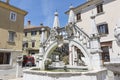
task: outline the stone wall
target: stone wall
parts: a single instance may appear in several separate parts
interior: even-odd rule
[[[107,71],[106,70],[96,71],[82,72],[54,72],[40,71],[30,70],[26,70],[25,72],[24,70],[23,79],[24,80],[106,80]]]

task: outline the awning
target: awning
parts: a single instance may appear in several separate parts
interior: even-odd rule
[[[112,41],[107,41],[109,42],[101,42],[100,45],[101,43],[101,47],[108,46],[112,47]]]

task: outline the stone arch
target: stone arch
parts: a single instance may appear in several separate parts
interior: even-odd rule
[[[77,41],[73,40],[67,41],[69,40],[65,40],[62,42],[67,43],[69,43],[70,46],[73,45],[78,47],[81,51],[85,57],[85,58],[87,61],[86,62],[88,67],[91,68],[91,59],[90,58],[91,56],[88,50],[88,49],[85,48],[82,44]],[[57,46],[57,41],[53,41],[55,42],[52,42],[46,50],[44,54],[45,54],[43,59],[43,63],[44,63],[48,56],[51,50],[54,50]]]
[[[56,48],[57,46],[57,41],[54,41],[54,42],[50,44],[48,48],[46,50],[44,54],[45,54],[43,60],[44,62],[46,60],[48,55],[52,49],[55,50],[52,48]],[[68,43],[69,41],[68,40],[64,40],[64,43]]]
[[[73,40],[71,40],[69,44],[71,47],[73,45],[79,48],[85,57],[86,62],[88,67],[91,69],[91,55],[87,48],[82,45],[82,44],[77,41]]]
[[[42,57],[44,57],[43,60],[43,62],[46,60],[48,55],[53,48],[57,47],[57,41],[54,42],[50,45],[49,46],[46,50],[44,54],[46,54]]]

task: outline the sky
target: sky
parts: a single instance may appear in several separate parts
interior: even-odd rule
[[[17,7],[22,9],[28,12],[28,13],[25,17],[25,21],[24,25],[27,25],[27,21],[30,20],[32,25],[37,26],[39,26],[42,22],[44,26],[48,26],[51,27],[53,26],[54,16],[54,12],[57,10],[59,14],[59,18],[60,24],[61,27],[65,26],[67,23],[68,17],[69,16],[64,13],[68,10],[69,10],[69,8],[71,4],[75,7],[85,2],[87,0],[10,0],[10,4]]]

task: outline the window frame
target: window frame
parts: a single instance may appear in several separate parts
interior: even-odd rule
[[[40,29],[39,32],[40,36],[42,33],[42,31]]]
[[[100,35],[102,36],[107,35],[109,34],[109,30],[108,25],[107,23],[100,23],[102,24],[98,24],[97,27],[99,34]]]
[[[76,21],[81,21],[82,20],[81,17],[81,12],[78,12],[76,15]]]
[[[37,35],[37,31],[32,31],[31,30],[31,36],[33,36]],[[34,35],[32,32],[36,33]]]
[[[102,58],[103,62],[110,62],[110,57],[109,46],[103,46],[105,47],[101,47],[102,51],[103,51],[102,54]]]
[[[105,12],[104,11],[103,7],[103,3],[100,3],[96,5],[97,13],[98,14]]]
[[[35,47],[35,41],[32,41],[32,48]]]
[[[10,13],[10,20],[14,22],[16,21],[17,17],[17,13],[12,11]],[[12,16],[13,16],[13,17],[12,18]]]
[[[8,42],[15,42],[15,32],[13,31],[8,31],[9,35],[8,33]]]
[[[23,48],[28,48],[28,42],[26,42],[23,44]]]
[[[11,53],[9,52],[0,52],[0,65],[6,64],[9,65],[10,63],[11,57]]]
[[[24,32],[24,36],[27,37],[27,32]]]

